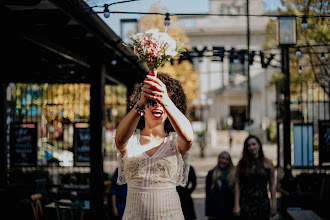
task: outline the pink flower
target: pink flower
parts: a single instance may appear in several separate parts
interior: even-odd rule
[[[159,32],[158,29],[147,30],[143,35],[143,33],[137,33],[130,38],[133,40],[134,53],[141,59],[145,61],[147,65],[150,70],[155,70],[161,65],[178,55],[180,52],[185,51],[181,47],[180,42],[176,41],[170,37],[167,33]]]

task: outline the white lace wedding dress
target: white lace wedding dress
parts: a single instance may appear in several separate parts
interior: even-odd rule
[[[127,199],[123,220],[184,220],[179,197],[175,187],[178,185],[185,186],[188,176],[189,169],[188,160],[188,152],[182,157],[179,151],[177,141],[177,134],[173,132],[166,137],[163,143],[154,155],[150,157],[145,153],[143,148],[140,144],[140,132],[138,131],[133,134],[128,143],[125,156],[121,158],[120,154],[118,155],[119,169],[119,173],[117,183],[122,184],[127,183],[128,186]]]

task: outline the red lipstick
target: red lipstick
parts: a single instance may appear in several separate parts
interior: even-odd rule
[[[153,108],[151,111],[151,112],[153,116],[154,117],[158,119],[161,118],[164,112],[162,109],[158,108]]]

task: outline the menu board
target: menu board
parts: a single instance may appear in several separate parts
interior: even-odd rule
[[[87,165],[90,161],[90,129],[87,123],[77,123],[75,124],[74,135],[74,157],[75,165]]]
[[[12,131],[11,133],[12,137],[11,139],[10,154],[10,162],[11,166],[28,167],[33,167],[37,166],[37,124],[35,123],[21,124],[13,123],[11,127]]]
[[[330,120],[325,120],[323,121],[319,121],[319,163],[321,167],[322,165],[322,163],[329,163],[330,161]]]

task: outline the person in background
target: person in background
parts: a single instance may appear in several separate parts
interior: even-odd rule
[[[111,206],[113,217],[114,215],[117,220],[121,220],[122,219],[125,208],[126,203],[127,191],[127,184],[119,185],[115,182],[117,182],[118,174],[118,169],[117,167],[111,181],[110,191],[111,197]]]
[[[232,145],[234,134],[234,129],[232,128],[230,128],[228,132],[229,132],[229,147],[231,151]]]
[[[277,212],[276,193],[275,178],[274,173],[275,169],[271,160],[265,158],[263,151],[261,142],[257,136],[249,135],[244,142],[242,157],[239,162],[236,170],[235,189],[235,201],[234,214],[241,217],[241,219],[256,220],[268,220],[270,216],[274,216]],[[271,195],[271,204],[268,195],[268,184]]]
[[[234,195],[234,180],[235,178],[234,169],[230,154],[226,151],[222,151],[218,157],[218,163],[213,169],[209,171],[206,180],[206,192],[205,213],[209,220],[218,220],[222,219],[227,220],[233,219]]]
[[[191,194],[195,189],[197,184],[196,181],[196,175],[193,167],[190,165],[187,184],[185,187],[179,186],[176,187],[180,198],[182,210],[184,215],[185,220],[192,220],[196,219],[196,215],[193,200]]]

